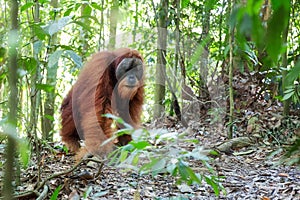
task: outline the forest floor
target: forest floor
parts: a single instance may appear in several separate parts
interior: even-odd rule
[[[169,175],[159,174],[153,177],[149,175],[139,175],[134,172],[125,172],[117,168],[105,165],[101,169],[99,174],[100,163],[92,161],[82,163],[81,165],[68,173],[64,173],[48,179],[43,190],[43,186],[37,193],[24,195],[18,199],[36,199],[35,195],[44,196],[47,200],[55,193],[55,189],[61,186],[57,199],[101,199],[105,200],[118,199],[213,199],[259,199],[266,200],[270,199],[274,200],[281,199],[300,199],[300,168],[295,166],[287,166],[278,163],[282,154],[277,152],[272,156],[270,156],[278,147],[261,142],[246,147],[236,148],[231,152],[221,153],[218,157],[214,157],[210,162],[211,165],[220,176],[224,176],[221,182],[227,194],[220,192],[220,196],[216,197],[212,188],[204,180],[201,185],[195,184],[189,187],[183,184],[178,186],[175,178]],[[55,174],[71,169],[75,164],[73,156],[53,151],[54,143],[41,152],[40,162],[41,176],[39,183]],[[203,130],[204,125],[199,124],[192,129],[188,130],[189,134],[201,141],[199,145],[203,145],[207,148],[214,148],[225,141],[226,136],[221,134],[216,128],[211,128],[207,127],[205,131],[199,131],[201,126]],[[38,169],[37,158],[32,155],[32,160],[28,168],[21,172],[21,179],[22,183],[17,192],[21,193],[35,189],[38,181],[37,176]],[[160,122],[170,130],[185,131],[185,129],[176,124],[176,123],[164,122]],[[201,168],[196,161],[193,165],[193,169],[198,170],[204,169],[202,165]]]

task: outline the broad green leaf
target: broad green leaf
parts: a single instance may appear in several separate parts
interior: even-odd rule
[[[33,2],[29,2],[27,3],[20,7],[22,8],[20,9],[21,11],[22,12],[28,9],[34,5],[34,3]]]
[[[293,92],[290,92],[284,95],[283,100],[284,101],[288,99],[295,94],[295,91],[291,91]]]
[[[187,166],[186,170],[189,176],[191,181],[196,182],[200,184],[201,184],[201,180],[190,167]]]
[[[71,50],[66,50],[65,53],[67,55],[69,55],[72,60],[76,65],[77,68],[81,68],[82,66],[82,58],[77,54],[73,51]]]
[[[120,162],[124,162],[128,156],[128,153],[130,152],[126,151],[121,151],[121,153],[119,159]]]
[[[91,9],[90,5],[86,5],[84,8],[83,13],[81,13],[85,16],[90,16],[92,11],[92,7]]]
[[[43,44],[41,40],[39,40],[33,43],[33,50],[34,56],[38,56],[38,55],[40,52],[42,48]]]
[[[141,150],[148,146],[150,146],[150,145],[147,141],[143,141],[135,142],[134,141],[130,143],[137,149]]]
[[[44,27],[45,31],[51,36],[61,30],[68,24],[72,17],[70,16],[65,16],[67,17],[63,17],[56,21],[52,22],[48,25]]]
[[[66,16],[70,16],[70,15],[74,8],[72,7],[74,6],[67,8],[63,15],[65,17]]]
[[[139,159],[139,157],[140,153],[136,151],[135,152],[135,153],[132,160],[132,164],[135,166],[137,166]]]
[[[44,115],[45,117],[46,118],[52,121],[54,121],[54,116],[50,115]]]
[[[43,39],[44,41],[47,35],[47,31],[46,31],[38,24],[34,24],[33,23],[32,28],[34,32],[34,34],[38,39],[43,41]]]
[[[50,93],[54,91],[55,87],[54,89],[54,86],[46,84],[36,84],[36,88],[40,90],[42,90]]]
[[[300,61],[298,61],[294,67],[290,70],[286,76],[285,80],[285,84],[288,85],[294,84],[293,83],[296,79],[300,77]]]
[[[177,169],[177,164],[175,163],[169,163],[166,168],[167,172],[171,174],[172,176],[176,176],[178,170]]]
[[[187,7],[189,5],[190,1],[191,0],[181,0],[181,8],[183,9]]]
[[[133,145],[130,143],[132,142],[129,143],[126,145],[120,148],[124,149],[123,150],[131,152],[132,151],[135,149]]]
[[[79,20],[76,20],[72,22],[80,26],[85,30],[91,33],[92,33],[91,28],[91,26],[87,24],[86,24]]]
[[[161,172],[165,169],[166,163],[166,159],[164,158],[162,158],[158,160],[154,166],[153,164],[151,171],[152,169],[152,174],[155,175],[160,172]]]
[[[188,173],[186,164],[185,164],[180,160],[179,159],[178,166],[178,171],[180,175],[182,180],[187,181],[188,181],[189,173]]]
[[[289,7],[287,8],[281,0],[281,4],[278,9],[275,9],[271,18],[268,25],[268,28],[266,37],[267,51],[271,58],[275,64],[278,60],[279,56],[282,51],[283,46],[282,41],[282,34],[287,25],[289,17]],[[272,1],[273,4],[276,1]]]
[[[150,162],[145,164],[140,168],[140,172],[141,174],[145,174],[151,172],[152,167],[155,165],[156,165],[157,162],[159,162],[160,158],[152,158]]]
[[[57,66],[58,64],[59,59],[61,56],[63,52],[62,50],[57,50],[49,56],[48,64],[48,68],[50,68],[50,69]]]
[[[220,192],[219,187],[215,180],[213,180],[215,179],[207,176],[205,176],[205,179],[206,183],[210,185],[210,187],[211,185],[213,189],[215,194],[217,195],[215,196],[219,196]]]
[[[92,2],[91,5],[94,9],[101,11],[102,11],[105,9],[101,7],[98,3]]]

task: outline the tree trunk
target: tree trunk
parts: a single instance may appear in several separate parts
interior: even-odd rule
[[[139,24],[138,23],[138,15],[139,9],[138,11],[139,1],[137,0],[135,0],[135,12],[134,21],[133,36],[133,43],[137,42],[136,41],[136,39],[137,29]]]
[[[289,29],[290,12],[290,8],[287,13],[287,23],[285,29],[284,28],[282,38],[283,40],[283,45],[287,44],[287,41]],[[284,116],[288,116],[289,114],[290,109],[291,97],[283,102],[284,107],[283,114]],[[287,53],[287,48],[283,48],[285,49],[283,53],[282,54],[282,67],[286,69],[288,64]],[[282,72],[282,86],[284,92],[286,89],[286,78],[287,72],[288,71],[284,70]]]
[[[18,39],[18,2],[18,0],[11,1],[11,15],[10,13],[11,21],[11,27],[12,25],[11,31],[9,35],[9,53],[8,68],[9,66],[8,74],[10,91],[9,98],[9,102],[8,123],[6,129],[8,135],[8,139],[5,154],[6,159],[4,173],[3,189],[2,194],[5,199],[13,199],[13,192],[14,192],[12,183],[15,179],[14,166],[16,147],[16,140],[17,114],[18,96],[17,79],[18,81],[17,72],[17,49],[18,43],[17,45]]]
[[[229,112],[229,128],[228,133],[228,137],[230,140],[233,136],[233,130],[234,112],[234,105],[233,86],[233,67],[234,69],[233,63],[234,57],[233,53],[234,47],[234,33],[235,27],[233,26],[234,27],[230,27],[229,32],[230,36],[229,37],[229,43],[230,47],[229,58],[229,96],[229,107],[230,105]],[[230,10],[229,14],[232,10],[231,6],[234,5],[234,0],[232,0],[230,6],[229,4]]]
[[[159,10],[157,14],[158,14],[158,26],[157,55],[157,62],[155,76],[156,74],[155,86],[155,90],[154,99],[155,103],[154,108],[154,118],[158,118],[164,115],[165,110],[164,107],[165,91],[165,87],[166,79],[165,81],[166,71],[166,59],[167,37],[167,30],[168,8],[168,0],[161,0]]]
[[[42,133],[43,139],[44,139],[48,141],[53,141],[53,132],[54,126],[53,122],[54,120],[55,100],[56,95],[54,90],[51,92],[47,92],[46,94],[46,98],[44,104],[44,110],[42,118],[43,130],[43,135]],[[54,89],[56,85],[57,71],[57,66],[54,66],[50,68],[48,66],[47,71],[47,75],[46,84],[49,85],[53,86]],[[58,39],[57,34],[52,35],[49,46],[54,46],[57,42]],[[58,8],[58,0],[51,0],[51,5],[54,9]],[[51,49],[49,53],[53,53],[56,49]],[[56,15],[55,14],[54,21],[56,17]]]
[[[38,116],[40,101],[40,90],[37,89],[36,86],[37,83],[41,83],[41,74],[40,63],[38,55],[39,54],[35,52],[34,57],[37,63],[35,69],[36,70],[32,72],[30,83],[31,81],[30,90],[30,118],[29,123],[28,138],[31,139],[37,139],[37,132],[36,134],[38,120]],[[39,24],[40,19],[39,6],[39,2],[37,1],[34,6],[34,21]],[[34,32],[32,29],[32,33],[34,36]]]
[[[210,12],[211,10],[209,1],[206,1],[204,5],[204,10],[202,18],[202,25],[203,30],[201,36],[201,41],[199,41],[200,45],[202,40],[203,41],[208,41],[204,43],[203,49],[200,60],[200,69],[199,73],[200,77],[199,76],[200,83],[199,88],[200,88],[199,92],[200,92],[199,96],[205,100],[208,100],[209,98],[209,93],[207,85],[208,70],[208,66],[209,48],[209,41],[208,36],[209,38],[210,18]]]
[[[101,8],[100,20],[99,35],[99,40],[98,49],[99,51],[103,49],[104,47],[105,42],[104,37],[104,0],[101,0],[101,6],[102,10]]]
[[[110,24],[109,33],[110,31],[109,42],[108,49],[115,49],[116,45],[116,33],[118,20],[119,12],[119,0],[113,0],[110,12]]]

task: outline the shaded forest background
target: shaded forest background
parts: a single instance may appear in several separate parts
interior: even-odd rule
[[[174,115],[185,126],[192,126],[194,122],[202,120],[210,121],[211,126],[216,126],[230,138],[235,137],[241,125],[250,124],[248,134],[255,132],[255,125],[263,109],[270,109],[287,119],[291,116],[299,116],[300,102],[300,4],[295,0],[288,1],[272,0],[233,0],[229,1],[167,0],[156,1],[118,0],[95,0],[71,1],[63,0],[9,1],[5,0],[0,3],[0,142],[5,146],[8,155],[20,154],[23,161],[27,163],[31,151],[38,152],[44,142],[59,141],[59,110],[62,100],[70,89],[86,60],[94,53],[98,51],[123,47],[129,47],[139,50],[144,57],[146,66],[146,98],[143,121],[150,122]],[[13,168],[13,155],[0,164],[1,168],[5,162],[7,171]],[[10,186],[12,178],[7,174],[7,195],[12,194]]]

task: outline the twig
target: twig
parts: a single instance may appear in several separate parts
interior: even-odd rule
[[[20,193],[20,194],[15,196],[16,199],[23,197],[24,199],[24,197],[33,195],[41,197],[41,195],[42,197],[45,190],[46,184],[49,180],[50,180],[57,177],[70,173],[76,169],[77,167],[83,163],[93,161],[91,162],[101,163],[100,169],[102,169],[105,161],[107,160],[99,160],[91,158],[83,158],[71,168],[68,170],[54,174],[48,177],[39,185],[38,186],[35,190],[29,191],[23,192],[25,193]],[[44,189],[42,193],[41,194],[38,192],[44,185]],[[97,176],[99,173],[98,171]]]
[[[40,193],[39,197],[35,200],[44,200],[47,196],[48,190],[48,186],[46,185],[44,185],[44,189],[43,189],[42,193]]]
[[[95,176],[96,179],[101,173],[104,165],[104,163],[103,161],[100,165],[100,166],[96,175]]]

